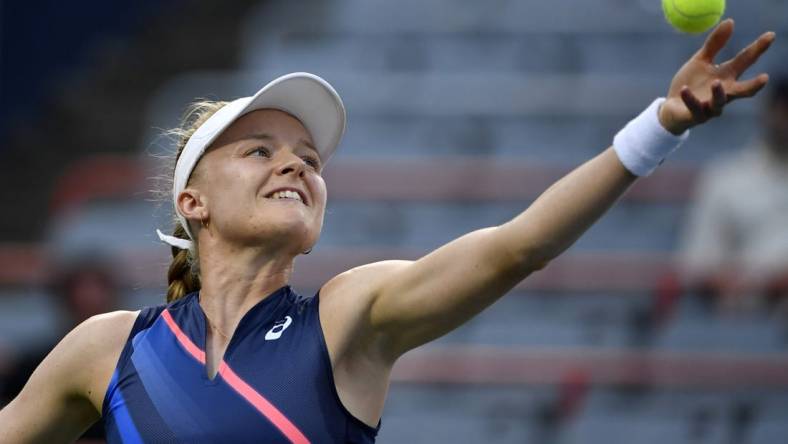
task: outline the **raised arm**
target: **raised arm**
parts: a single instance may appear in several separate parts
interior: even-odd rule
[[[396,261],[373,264],[349,273],[347,280],[361,280],[370,297],[365,317],[369,335],[389,359],[394,359],[406,351],[449,332],[491,304],[534,271],[542,268],[571,245],[616,202],[637,177],[627,169],[614,148],[610,148],[583,164],[550,187],[525,211],[503,225],[475,231],[451,242],[414,262]],[[675,135],[720,114],[727,103],[737,98],[752,96],[766,84],[768,77],[762,74],[750,80],[738,81],[739,76],[758,59],[775,38],[774,33],[766,33],[732,59],[720,65],[714,65],[714,58],[733,32],[733,22],[727,19],[712,32],[703,46],[674,76],[665,102],[658,110],[658,124]]]
[[[93,423],[99,419],[104,393],[126,338],[137,314],[133,312],[114,312],[89,318],[73,330],[55,347],[34,372],[20,394],[0,411],[0,444],[41,443],[60,443],[73,442]]]

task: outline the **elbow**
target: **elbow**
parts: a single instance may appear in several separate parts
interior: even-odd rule
[[[540,241],[535,240],[529,236],[522,236],[522,233],[516,233],[520,236],[513,236],[509,233],[501,237],[507,240],[505,250],[508,250],[508,261],[511,267],[523,272],[529,273],[543,269],[556,257],[563,251],[556,245],[552,245],[548,242]],[[511,228],[506,225],[499,227],[504,233]]]
[[[521,264],[522,268],[531,272],[539,271],[546,267],[557,255],[552,255],[548,249],[534,248],[536,249],[529,249],[521,254]]]
[[[557,255],[550,249],[542,246],[526,245],[514,249],[511,255],[514,267],[522,273],[529,274],[533,272],[541,270],[547,266]]]
[[[539,271],[546,267],[549,263],[551,259],[542,259],[544,260],[539,260],[533,261],[528,263],[527,269],[533,272]]]

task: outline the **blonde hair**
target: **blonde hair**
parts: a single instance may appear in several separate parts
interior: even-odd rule
[[[199,290],[201,286],[199,268],[199,259],[196,240],[194,240],[194,248],[186,250],[175,247],[171,248],[173,258],[170,264],[167,275],[168,285],[166,299],[168,303],[175,301],[192,292]],[[174,155],[169,156],[170,166],[166,182],[170,185],[168,191],[162,194],[172,199],[171,192],[175,166],[188,140],[201,125],[216,112],[229,102],[219,101],[209,101],[205,100],[192,103],[188,108],[179,127],[167,131],[166,135],[173,139],[176,149]],[[188,235],[176,216],[173,214],[174,231],[172,235],[179,238],[188,239]],[[192,176],[196,175],[196,169]]]

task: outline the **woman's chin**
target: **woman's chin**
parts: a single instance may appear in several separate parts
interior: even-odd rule
[[[313,227],[314,223],[309,215],[305,214],[299,210],[278,212],[275,215],[271,214],[267,214],[260,226],[265,227],[262,236],[269,239],[273,237],[291,239],[295,243],[300,243],[311,237],[312,231],[321,229]]]

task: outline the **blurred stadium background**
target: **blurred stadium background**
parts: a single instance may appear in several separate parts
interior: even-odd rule
[[[330,276],[358,264],[385,258],[414,258],[470,230],[504,222],[523,209],[554,180],[610,145],[614,133],[655,97],[664,94],[673,73],[702,42],[702,37],[679,35],[663,22],[659,0],[603,0],[597,1],[463,0],[207,1],[161,0],[71,3],[0,1],[0,209],[0,386],[7,395],[38,351],[49,348],[78,317],[74,308],[106,307],[132,309],[162,302],[170,249],[157,241],[154,228],[170,229],[170,204],[152,196],[168,145],[160,130],[176,125],[187,103],[198,97],[221,99],[246,95],[277,75],[292,71],[312,71],[331,81],[343,97],[349,113],[348,131],[338,155],[326,169],[330,201],[322,239],[311,255],[298,259],[293,285],[300,293],[311,294]],[[724,118],[695,131],[689,142],[653,176],[638,183],[625,198],[564,255],[462,328],[405,356],[397,366],[379,437],[380,443],[776,443],[788,440],[788,321],[765,309],[721,316],[678,282],[675,257],[699,170],[709,158],[743,147],[758,135],[757,99],[728,109]],[[729,57],[764,30],[777,30],[778,43],[752,72],[785,70],[788,51],[778,35],[788,32],[788,2],[781,0],[729,1],[727,16],[736,18],[737,30],[724,55]]]

